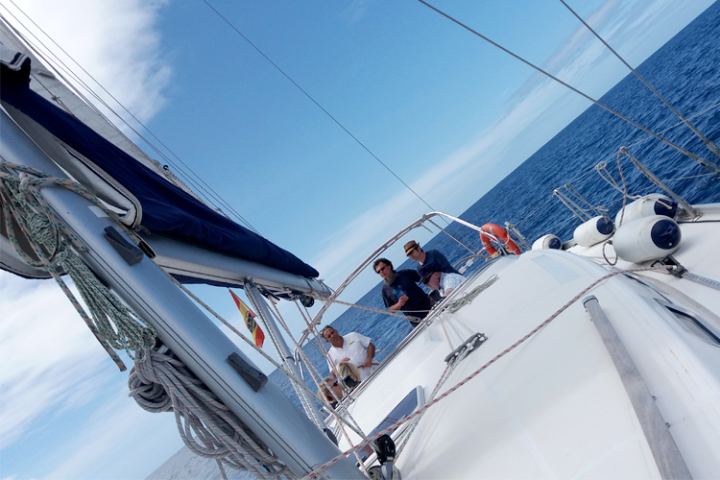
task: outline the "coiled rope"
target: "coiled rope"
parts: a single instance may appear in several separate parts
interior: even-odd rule
[[[274,456],[257,436],[194,375],[187,367],[170,352],[163,353],[154,350],[143,359],[138,359],[130,372],[128,381],[130,390],[129,394],[143,409],[155,413],[174,411],[180,437],[188,448],[198,456],[215,459],[225,479],[224,466],[250,472],[261,478],[295,478],[291,471]]]
[[[75,234],[65,226],[43,198],[40,189],[49,186],[58,186],[78,194],[100,208],[123,229],[115,214],[107,209],[98,199],[78,183],[53,177],[32,168],[1,160],[0,162],[0,196],[5,224],[4,229],[18,257],[28,265],[35,268],[45,268],[57,282],[76,310],[120,370],[125,371],[126,367],[114,349],[123,349],[133,358],[132,351],[139,359],[147,355],[146,340],[156,338],[156,333],[152,328],[141,323],[130,311],[95,275],[85,264],[76,252],[84,252],[88,249]],[[63,271],[70,275],[91,314],[91,319],[60,276]],[[20,245],[24,239],[31,245],[35,258],[26,253]]]
[[[494,275],[480,285],[474,288],[469,292],[464,295],[447,306],[446,309],[449,313],[454,313],[458,311],[467,305],[471,303],[477,296],[488,288],[496,282],[500,278],[496,275]]]
[[[253,341],[243,334],[227,320],[220,315],[173,277],[166,273],[169,279],[175,283],[178,287],[235,334],[252,349],[263,357],[282,373],[297,384],[301,388],[308,393],[320,404],[326,407],[339,421],[343,421],[360,436],[364,436],[362,432],[356,429],[338,412],[333,410],[324,398],[311,390],[299,379],[292,374],[282,365],[276,361],[260,348],[257,347]]]

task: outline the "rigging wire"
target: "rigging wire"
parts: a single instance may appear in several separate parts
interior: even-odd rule
[[[615,55],[641,82],[653,93],[689,128],[704,142],[709,150],[720,158],[720,149],[717,145],[707,138],[692,124],[681,114],[658,92],[630,65],[579,15],[567,4],[565,0],[559,0],[579,21]]]
[[[550,194],[548,199],[541,205],[533,211],[516,222],[518,225],[532,218],[549,203],[554,200],[555,194]],[[666,182],[685,180],[711,176],[715,176],[715,173],[711,172],[707,173],[669,179],[665,179]],[[595,172],[599,164],[593,167],[589,167],[586,172],[581,175],[570,180],[570,183],[576,183],[580,181]],[[695,119],[716,108],[720,107],[720,103],[716,103],[689,117],[691,119]],[[644,137],[627,146],[628,148],[637,146],[649,141],[649,137]],[[664,133],[681,126],[684,122],[679,122],[660,131],[660,133]],[[640,189],[638,193],[654,188],[651,186]],[[615,158],[615,153],[608,157],[609,162]],[[609,205],[621,202],[618,200]],[[604,160],[599,163],[606,162]]]
[[[720,176],[720,167],[713,163],[703,159],[634,121],[586,94],[516,54],[446,13],[424,0],[417,0],[417,1],[476,36],[482,39],[549,78],[562,85],[614,115],[631,124],[637,128],[661,141],[672,148],[689,157],[705,168]]]
[[[64,72],[67,76],[72,78],[112,113],[161,157],[173,166],[195,188],[204,193],[203,197],[206,201],[223,215],[227,216],[219,206],[223,206],[230,212],[242,223],[256,233],[261,233],[241,215],[211,187],[188,165],[131,112],[95,78],[36,23],[13,0],[9,0],[23,15],[93,81],[135,121],[175,158],[180,162],[182,166],[176,164],[131,125],[121,116],[87,84],[78,76],[73,73],[57,55],[50,49],[8,9],[3,5],[10,16],[29,32],[29,33],[55,60],[50,60],[47,56],[42,54],[38,48],[28,38],[12,27],[1,13],[0,18],[20,37],[30,46],[36,54],[55,68],[57,73]],[[65,83],[97,113],[110,123],[109,119],[100,111],[70,82]],[[190,173],[184,173],[183,167]]]
[[[436,210],[421,196],[361,141],[352,133],[335,117],[327,110],[312,96],[304,89],[247,37],[229,20],[206,0],[202,0],[206,5],[240,36],[279,72],[335,123],[361,147],[424,204],[432,211]]]

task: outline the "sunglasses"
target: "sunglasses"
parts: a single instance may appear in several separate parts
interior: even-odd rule
[[[380,274],[384,269],[388,267],[388,265],[385,265],[376,270],[376,273]]]

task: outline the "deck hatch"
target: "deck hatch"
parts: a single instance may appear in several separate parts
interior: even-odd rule
[[[676,306],[664,305],[677,319],[679,324],[686,330],[707,343],[709,343],[714,346],[720,346],[720,334],[707,324],[698,316],[693,315],[692,313],[679,308]]]

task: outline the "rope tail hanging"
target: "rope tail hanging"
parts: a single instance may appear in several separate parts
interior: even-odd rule
[[[163,346],[141,359],[137,359],[129,374],[129,395],[145,410],[154,413],[174,411],[179,433],[185,444],[193,453],[202,457],[215,459],[222,474],[225,466],[238,470],[248,471],[260,478],[294,478],[293,473],[274,456],[257,436],[194,375],[185,365]]]
[[[0,199],[3,219],[2,232],[6,234],[19,258],[31,267],[44,268],[57,282],[76,310],[120,370],[127,369],[115,350],[123,349],[132,357],[131,351],[140,358],[147,356],[146,339],[154,339],[156,335],[153,329],[141,323],[136,319],[125,305],[107,288],[84,263],[77,252],[83,252],[87,249],[74,234],[57,217],[41,195],[41,188],[52,185],[65,188],[84,197],[106,212],[111,219],[117,217],[106,209],[98,200],[77,183],[52,177],[33,169],[0,160]],[[90,317],[60,276],[65,272],[71,277],[90,312]],[[29,245],[32,251],[23,250],[23,245]]]

